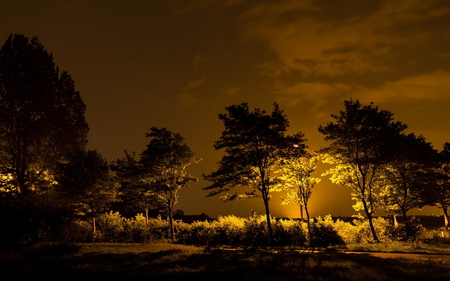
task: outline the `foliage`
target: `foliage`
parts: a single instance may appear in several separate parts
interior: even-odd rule
[[[450,143],[446,142],[443,147],[442,151],[439,152],[437,156],[435,169],[433,174],[434,176],[432,180],[432,192],[427,192],[421,196],[433,197],[431,199],[434,203],[438,203],[442,209],[444,214],[445,220],[445,225],[447,228],[450,219],[448,211],[450,207]]]
[[[148,220],[148,211],[152,209],[157,209],[162,204],[158,200],[157,195],[150,184],[147,183],[141,163],[136,158],[135,151],[131,155],[125,150],[125,156],[114,161],[111,164],[111,169],[114,173],[114,179],[119,185],[120,197],[125,207],[130,211],[145,212],[146,217]]]
[[[227,114],[219,114],[219,119],[223,121],[225,128],[219,140],[214,143],[215,150],[225,149],[225,154],[219,162],[216,171],[203,177],[213,183],[203,189],[211,191],[208,196],[226,193],[220,199],[224,201],[239,200],[257,197],[261,197],[265,206],[266,220],[270,238],[273,243],[274,236],[270,218],[269,200],[271,192],[274,191],[279,181],[275,173],[282,156],[287,150],[291,149],[296,145],[298,150],[304,151],[303,134],[299,133],[291,137],[286,137],[285,133],[290,123],[275,102],[273,111],[270,115],[256,107],[255,111],[250,111],[247,103],[226,107]],[[231,194],[227,192],[236,187],[250,188],[248,192]]]
[[[314,156],[310,154],[305,154],[303,150],[299,151],[295,147],[284,156],[282,161],[281,161],[279,173],[281,173],[280,180],[281,181],[280,185],[282,190],[287,191],[284,197],[282,197],[282,205],[293,204],[300,206],[300,217],[303,218],[303,208],[306,213],[306,219],[308,226],[308,234],[312,241],[312,232],[310,222],[310,217],[308,205],[314,186],[322,180],[312,175],[316,172],[316,164],[318,160],[318,156]]]
[[[404,134],[398,136],[394,143],[395,147],[392,158],[383,168],[383,177],[384,183],[382,189],[381,196],[383,203],[383,207],[386,211],[402,215],[405,223],[405,229],[399,232],[404,234],[406,240],[410,239],[409,235],[413,236],[417,233],[416,224],[407,217],[407,212],[414,208],[420,208],[430,203],[422,194],[429,192],[429,176],[432,172],[433,161],[436,153],[433,149],[430,143],[426,142],[422,136],[416,136],[413,134],[404,135]]]
[[[283,163],[279,171],[282,175],[280,177],[282,189],[288,191],[283,199],[282,205],[295,204],[306,208],[314,186],[322,180],[312,176],[316,171],[316,164],[318,160],[318,156],[307,155],[302,157],[295,157],[283,160]]]
[[[59,73],[58,69],[54,64],[52,55],[47,52],[36,37],[30,40],[22,35],[10,35],[0,51],[0,172],[3,176],[3,186],[7,186],[10,192],[23,194],[48,188],[49,182],[48,176],[52,170],[56,161],[61,160],[68,151],[78,147],[82,147],[87,143],[86,136],[89,129],[84,117],[85,107],[80,95],[74,88],[74,80],[65,72]]]
[[[351,187],[353,199],[356,200],[355,209],[364,211],[368,219],[370,230],[375,241],[379,240],[372,221],[379,199],[380,177],[382,167],[391,160],[393,149],[392,143],[401,132],[406,129],[406,125],[393,121],[393,114],[386,110],[378,110],[378,107],[371,105],[363,106],[357,101],[344,101],[345,111],[341,111],[339,115],[332,115],[336,123],[330,122],[325,126],[320,126],[319,131],[325,135],[325,140],[332,143],[320,151],[325,154],[325,162],[334,165],[326,174],[331,176],[332,182],[342,186]]]
[[[165,128],[159,129],[153,126],[150,133],[145,136],[150,137],[150,141],[146,148],[141,155],[140,163],[142,169],[144,182],[149,185],[157,200],[166,208],[169,220],[171,238],[175,240],[173,221],[173,209],[179,198],[178,192],[183,187],[189,187],[190,182],[196,182],[198,179],[189,174],[186,169],[191,165],[198,163],[201,159],[196,158],[194,152],[184,143],[184,139],[179,133],[173,133]]]
[[[116,201],[116,187],[110,178],[109,170],[109,166],[106,160],[95,150],[90,150],[78,149],[73,151],[66,156],[67,161],[63,162],[59,162],[56,171],[57,191],[68,204],[71,204],[79,215],[84,215],[89,214],[93,217],[107,210],[112,202]]]
[[[28,247],[39,242],[63,242],[67,240],[65,235],[72,222],[73,216],[71,210],[61,201],[50,194],[29,194],[18,198],[11,198],[0,202],[0,223],[2,231],[0,233],[0,248]]]

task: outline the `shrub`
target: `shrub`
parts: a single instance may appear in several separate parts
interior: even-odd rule
[[[124,221],[125,219],[121,216],[119,212],[112,213],[112,211],[109,213],[105,213],[97,217],[97,240],[104,242],[124,242],[125,238],[125,230],[124,226],[125,222]]]
[[[124,242],[147,243],[156,240],[151,234],[147,221],[143,214],[137,214],[134,219],[129,219],[125,220],[126,241]]]
[[[314,247],[323,247],[341,245],[345,245],[345,242],[338,232],[336,228],[336,224],[333,220],[329,214],[324,218],[318,217],[315,222],[311,224],[311,238],[310,245]]]
[[[422,225],[419,220],[413,217],[410,220],[408,225],[404,224],[400,224],[396,226],[391,225],[391,226],[387,228],[387,232],[391,239],[396,241],[413,242],[417,241],[420,237],[424,235],[425,231],[424,227]]]
[[[305,227],[303,226],[301,222],[292,220],[278,220],[273,225],[275,240],[275,245],[280,246],[289,246],[298,247],[305,246],[307,242]]]
[[[421,242],[429,244],[440,245],[444,244],[445,245],[450,245],[450,230],[444,227],[441,228],[436,230],[431,230],[422,232],[422,235],[417,239]]]

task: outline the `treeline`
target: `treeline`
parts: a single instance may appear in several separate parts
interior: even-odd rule
[[[85,106],[69,75],[55,67],[51,54],[47,53],[37,38],[29,39],[22,35],[11,35],[0,51],[0,223],[3,227],[1,243],[6,247],[31,244],[37,241],[96,241],[111,240],[108,235],[123,237],[112,240],[149,241],[156,237],[187,243],[200,244],[222,243],[234,235],[230,231],[237,230],[235,244],[254,245],[248,239],[259,237],[269,245],[310,243],[317,244],[322,240],[345,241],[350,239],[335,224],[313,221],[309,214],[308,203],[314,187],[321,180],[315,173],[318,160],[332,165],[326,173],[335,184],[351,188],[356,210],[363,210],[367,220],[366,230],[374,242],[382,242],[388,233],[392,239],[417,240],[418,226],[407,214],[412,209],[437,204],[442,207],[447,223],[450,200],[450,143],[445,143],[442,151],[436,151],[424,137],[405,133],[407,126],[399,121],[394,121],[392,112],[378,109],[374,104],[363,105],[357,100],[344,101],[344,110],[332,116],[334,121],[318,128],[330,145],[318,151],[308,150],[304,133],[285,135],[290,122],[276,103],[271,114],[259,109],[250,110],[247,103],[226,107],[226,113],[218,115],[224,126],[221,138],[214,143],[215,150],[223,150],[223,155],[213,173],[202,176],[211,184],[203,188],[210,191],[209,196],[220,195],[222,201],[238,200],[260,197],[265,208],[264,222],[261,218],[235,219],[236,224],[226,223],[224,217],[215,222],[187,224],[174,222],[173,213],[179,198],[179,191],[198,179],[186,171],[188,167],[201,161],[185,143],[182,136],[165,128],[151,127],[146,136],[150,142],[139,155],[125,151],[125,156],[109,163],[95,150],[86,150],[88,127],[84,117]],[[295,204],[305,211],[306,219],[304,223],[275,221],[270,214],[270,198],[274,192],[284,192],[283,204]],[[404,216],[404,226],[389,231],[378,227],[375,213],[381,210]],[[131,212],[144,214],[133,219],[125,219],[115,213],[109,213],[114,202],[119,202]],[[150,213],[155,210],[164,210],[166,220],[153,225]],[[237,187],[246,187],[243,193],[230,192]],[[349,229],[363,224],[356,222],[343,228]],[[159,231],[161,225],[166,225],[167,232]],[[121,234],[119,224],[129,234]],[[358,237],[357,232],[349,232]]]

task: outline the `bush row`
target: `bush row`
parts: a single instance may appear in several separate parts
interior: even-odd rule
[[[222,216],[213,221],[197,221],[190,224],[182,222],[175,222],[177,242],[182,244],[204,246],[219,246],[226,245],[238,247],[257,247],[269,245],[269,238],[265,216],[252,215],[247,218],[232,216]],[[311,223],[311,238],[308,234],[308,230],[306,221],[290,220],[271,220],[274,233],[275,246],[284,246],[301,247],[311,245],[317,247],[361,243],[368,243],[373,241],[369,228],[368,221],[362,218],[354,219],[351,223],[340,220],[334,220],[329,216],[315,218]],[[124,242],[149,243],[169,239],[168,222],[160,218],[151,218],[147,220],[142,214],[130,219],[122,217],[119,213],[110,212],[97,217],[97,230],[93,235],[91,222],[85,221],[77,221],[68,232],[67,238],[74,242]],[[373,223],[381,242],[399,241],[405,239],[407,233],[403,225],[394,227],[392,221],[384,218],[380,217],[374,219]],[[419,241],[431,243],[449,243],[450,239],[448,231],[441,230],[437,231],[426,231],[418,222],[414,222],[408,233],[409,241]]]

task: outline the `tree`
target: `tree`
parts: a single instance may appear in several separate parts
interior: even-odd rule
[[[69,151],[77,147],[83,147],[87,142],[86,136],[89,129],[84,117],[85,107],[80,95],[74,88],[74,80],[65,72],[60,73],[54,64],[52,56],[46,52],[37,37],[30,40],[22,35],[11,35],[0,50],[0,171],[4,180],[3,185],[12,188],[11,192],[19,194],[26,194],[45,185],[46,178],[57,161],[61,159]]]
[[[293,153],[291,153],[283,159],[280,172],[281,185],[283,190],[287,191],[285,197],[282,197],[282,205],[293,204],[299,205],[300,209],[301,218],[303,218],[303,209],[305,210],[307,221],[309,238],[311,244],[312,232],[311,234],[310,216],[308,206],[309,199],[312,194],[312,190],[316,184],[320,182],[320,178],[313,177],[313,174],[316,173],[316,164],[318,160],[318,156],[314,156],[310,154],[305,154],[303,149],[296,149],[299,147],[294,147]]]
[[[165,128],[160,129],[152,126],[151,131],[145,135],[151,139],[141,156],[140,162],[144,176],[143,178],[146,183],[149,184],[156,197],[167,210],[168,218],[169,222],[171,239],[174,240],[175,236],[173,222],[173,209],[179,198],[178,192],[183,187],[189,187],[189,183],[199,180],[192,176],[187,172],[187,168],[191,165],[199,162],[201,159],[196,158],[194,152],[184,143],[184,139],[179,133],[173,133]]]
[[[112,163],[111,168],[115,175],[115,180],[119,183],[119,187],[122,200],[128,210],[143,211],[145,214],[147,224],[148,223],[149,215],[148,214],[149,210],[158,208],[160,203],[151,185],[145,176],[144,170],[140,162],[137,158],[134,151],[131,155],[125,150],[125,156]]]
[[[247,103],[238,104],[226,108],[228,114],[219,114],[219,119],[223,121],[225,128],[220,139],[214,143],[215,150],[225,149],[225,154],[220,161],[216,170],[208,175],[204,175],[205,179],[214,183],[204,188],[206,190],[212,190],[208,196],[212,196],[226,192],[221,198],[222,201],[239,200],[257,197],[262,198],[265,209],[267,223],[271,244],[274,240],[271,224],[269,202],[271,192],[275,190],[279,181],[275,172],[283,154],[295,145],[300,149],[304,149],[304,143],[303,134],[298,134],[290,138],[284,135],[289,124],[288,120],[275,102],[273,111],[270,115],[257,108],[251,113]],[[229,194],[228,191],[236,187],[245,187],[250,188],[251,192]]]
[[[325,141],[332,141],[329,146],[320,150],[324,155],[324,161],[335,166],[324,174],[331,174],[331,181],[342,186],[351,187],[353,199],[357,201],[354,207],[357,210],[362,209],[366,214],[374,241],[379,242],[372,220],[379,200],[380,176],[381,170],[391,159],[393,151],[393,140],[408,127],[400,122],[394,122],[392,112],[385,110],[379,110],[373,104],[362,106],[359,101],[344,101],[345,111],[340,111],[340,115],[331,115],[336,123],[330,122],[325,126],[320,126],[318,131],[325,135]]]
[[[393,143],[394,148],[392,152],[391,159],[381,170],[384,182],[382,195],[384,208],[389,212],[398,213],[402,215],[404,219],[406,230],[406,239],[408,239],[411,231],[410,221],[407,216],[408,211],[415,208],[420,208],[428,204],[423,194],[429,191],[428,186],[428,177],[430,173],[435,153],[430,143],[426,141],[424,137],[411,133],[407,135],[403,134],[398,135],[397,139]]]
[[[436,161],[435,173],[433,190],[432,194],[434,202],[439,204],[443,211],[444,217],[445,227],[448,227],[449,223],[449,213],[448,213],[450,206],[450,143],[446,142],[443,146],[443,150],[439,152]]]
[[[117,186],[111,180],[109,170],[109,165],[102,155],[95,150],[90,150],[78,149],[69,153],[66,157],[67,160],[63,162],[58,162],[56,170],[57,191],[65,201],[72,205],[75,211],[80,215],[90,214],[92,218],[93,234],[96,230],[95,221],[96,216],[109,208],[111,203],[117,200]]]

